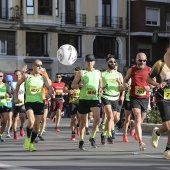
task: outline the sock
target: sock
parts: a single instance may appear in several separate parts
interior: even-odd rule
[[[88,127],[86,127],[86,133],[88,131]]]
[[[35,139],[36,138],[38,133],[34,131],[32,131],[32,134],[30,143],[33,143]]]
[[[80,141],[84,141],[84,136],[82,135],[80,135]]]
[[[96,134],[96,133],[97,132],[92,130],[92,132],[90,138],[94,138]]]
[[[77,127],[78,129],[79,125],[77,122]]]
[[[7,130],[7,134],[9,134],[9,130]]]
[[[108,137],[111,137],[112,136],[112,132],[110,131],[106,132],[108,133]]]
[[[166,147],[165,151],[170,150],[170,144],[167,144]]]
[[[102,136],[106,136],[107,132],[108,131],[103,131],[102,134]]]
[[[30,129],[29,127],[26,128],[27,132],[27,137],[30,138],[31,136],[31,135],[33,128]]]
[[[75,132],[72,132],[72,134],[75,134]]]

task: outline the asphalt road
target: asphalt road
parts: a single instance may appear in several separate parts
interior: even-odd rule
[[[167,136],[165,135],[161,136],[158,148],[154,149],[150,144],[150,140],[151,134],[143,134],[143,141],[146,143],[147,147],[145,151],[139,151],[138,143],[133,137],[129,136],[129,142],[126,143],[122,142],[122,130],[117,131],[116,135],[116,139],[114,140],[114,144],[108,144],[104,146],[100,144],[100,131],[96,135],[96,141],[98,145],[98,149],[91,148],[89,141],[88,143],[89,136],[85,134],[85,146],[86,150],[82,151],[78,149],[78,144],[79,140],[77,136],[76,141],[70,141],[70,137],[69,118],[62,118],[60,128],[61,132],[54,132],[54,125],[56,124],[50,122],[48,118],[47,122],[47,126],[46,128],[47,132],[43,136],[45,139],[45,141],[39,141],[35,146],[37,150],[36,152],[31,152],[26,150],[22,147],[25,137],[20,137],[19,140],[14,140],[12,137],[8,139],[3,143],[0,143],[0,170],[67,170],[121,170],[153,170],[170,170],[170,160],[164,159],[163,154],[167,140]],[[12,131],[10,136],[13,136]]]

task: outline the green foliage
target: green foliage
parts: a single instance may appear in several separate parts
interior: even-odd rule
[[[161,124],[162,122],[162,120],[160,116],[160,113],[156,106],[155,105],[152,109],[147,111],[147,116],[146,114],[147,119],[146,117],[148,123],[150,123]]]

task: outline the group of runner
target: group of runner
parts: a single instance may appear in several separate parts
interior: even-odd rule
[[[71,130],[71,140],[75,140],[76,136],[76,128],[79,139],[79,149],[84,150],[84,138],[85,130],[87,126],[88,114],[92,113],[93,117],[93,122],[92,129],[89,140],[92,147],[97,148],[95,137],[100,121],[100,114],[102,108],[103,118],[102,124],[103,126],[101,136],[101,144],[105,145],[107,140],[108,144],[113,144],[113,136],[114,124],[119,120],[120,112],[118,109],[120,99],[125,110],[124,132],[122,137],[124,142],[128,142],[127,134],[129,123],[131,124],[131,129],[130,133],[139,143],[139,148],[142,152],[147,148],[142,138],[142,130],[141,125],[146,115],[146,112],[148,108],[150,95],[150,88],[156,88],[157,105],[161,115],[162,121],[162,126],[159,128],[154,128],[151,140],[152,146],[156,148],[158,145],[158,141],[161,134],[168,131],[168,139],[164,155],[166,158],[170,158],[170,122],[170,114],[168,113],[170,100],[169,93],[170,69],[164,61],[160,60],[151,68],[146,65],[147,57],[144,53],[138,53],[136,57],[136,65],[132,66],[127,72],[124,78],[121,73],[117,71],[118,65],[113,55],[108,55],[106,59],[107,70],[102,72],[94,68],[95,64],[95,59],[93,55],[89,54],[85,56],[85,69],[75,68],[73,80],[67,85],[63,82],[61,74],[57,73],[54,82],[50,80],[47,74],[42,67],[42,61],[37,59],[32,64],[32,71],[28,74],[25,66],[22,71],[16,70],[14,73],[16,80],[11,89],[9,88],[9,84],[2,81],[3,75],[2,70],[0,73],[0,108],[1,118],[0,141],[4,142],[2,135],[7,125],[8,115],[7,99],[14,95],[13,120],[14,139],[18,139],[17,130],[17,121],[16,117],[20,113],[21,126],[20,131],[21,136],[25,135],[23,131],[23,125],[25,118],[22,119],[22,113],[26,113],[28,119],[28,123],[26,129],[27,135],[23,147],[31,151],[37,151],[33,144],[37,136],[40,140],[44,140],[42,136],[47,117],[49,100],[51,100],[51,108],[50,106],[51,115],[50,120],[53,121],[55,116],[56,118],[55,132],[60,132],[59,125],[61,118],[61,113],[63,106],[63,95],[69,95],[69,111],[71,118],[70,124]],[[170,47],[168,43],[166,55],[163,57],[170,57]],[[130,120],[132,112],[135,120]],[[41,130],[38,128],[41,122]]]

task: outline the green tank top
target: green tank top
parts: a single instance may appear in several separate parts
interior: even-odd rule
[[[7,106],[6,96],[5,96],[7,92],[7,89],[5,83],[4,83],[0,85],[0,106]]]
[[[129,90],[127,91],[126,91],[125,95],[125,99],[126,101],[130,101],[130,90]],[[129,79],[128,84],[131,85],[131,79]]]
[[[38,77],[34,77],[34,76],[30,74],[29,73],[25,83],[26,89],[25,97],[26,95],[25,103],[28,102],[38,102],[43,103],[43,87],[44,83],[43,78],[41,75]]]
[[[83,74],[81,78],[81,81],[84,81],[84,85],[82,87],[80,92],[80,96],[79,99],[90,100],[98,100],[98,93],[99,83],[100,77],[99,72],[98,70],[94,70],[91,72],[84,70],[83,69]]]
[[[119,96],[119,85],[117,81],[115,80],[119,78],[119,72],[116,71],[116,70],[112,72],[108,72],[107,70],[103,72],[102,73],[102,84],[104,87],[107,83],[108,85],[108,89],[103,93],[102,97],[108,100],[114,101],[118,100]]]

